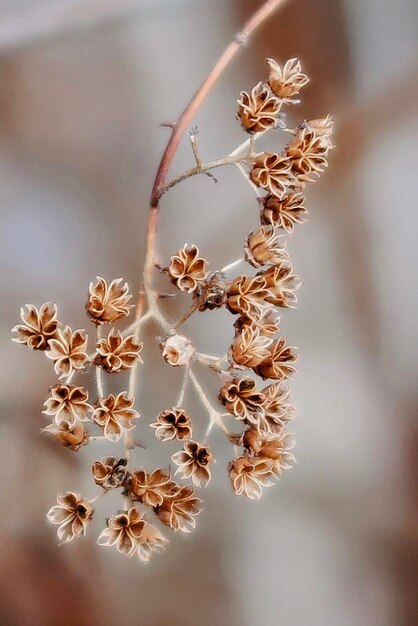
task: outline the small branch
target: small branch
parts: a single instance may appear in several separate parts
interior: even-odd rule
[[[109,488],[106,489],[103,489],[98,495],[89,500],[90,504],[92,504],[96,502],[110,491],[112,490]]]
[[[190,308],[186,310],[182,317],[178,319],[178,321],[174,324],[173,329],[173,330],[177,331],[189,318],[193,313],[197,311],[198,306],[198,302],[194,302]]]
[[[198,395],[202,403],[206,409],[209,415],[210,420],[205,435],[204,439],[205,441],[210,432],[214,424],[215,424],[225,433],[228,438],[230,434],[229,431],[223,422],[219,412],[213,407],[192,370],[190,368],[189,373],[190,379],[193,384]]]
[[[184,375],[182,385],[177,401],[176,406],[178,407],[182,407],[187,386],[189,379],[190,369],[190,365],[184,368]]]
[[[225,273],[243,263],[244,261],[245,263],[245,258],[242,257],[234,261],[223,267],[220,271],[221,273]]]
[[[196,164],[200,169],[202,164],[198,151],[196,136],[197,136],[198,132],[197,128],[190,130],[189,132],[189,136],[192,149],[195,158]]]

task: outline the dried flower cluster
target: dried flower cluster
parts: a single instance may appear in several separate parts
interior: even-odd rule
[[[260,222],[243,242],[243,257],[214,272],[195,245],[185,244],[162,270],[180,294],[192,296],[183,315],[176,323],[168,320],[162,311],[160,295],[154,288],[148,262],[138,300],[139,306],[135,320],[124,331],[112,325],[128,317],[132,308],[128,284],[119,278],[109,283],[101,277],[90,284],[85,309],[94,330],[94,346],[83,328],[75,330],[59,321],[57,307],[49,302],[38,308],[30,304],[21,310],[22,324],[14,326],[15,341],[43,354],[52,361],[57,379],[46,394],[43,413],[51,422],[42,430],[74,453],[98,440],[122,446],[124,450],[91,462],[92,483],[100,488],[99,494],[89,499],[71,490],[59,496],[47,515],[63,543],[86,534],[98,498],[119,489],[123,500],[122,509],[112,514],[97,541],[102,546],[115,546],[120,553],[147,562],[152,552],[163,550],[168,542],[162,527],[187,533],[193,530],[202,502],[193,490],[209,484],[215,459],[208,440],[214,426],[219,428],[234,448],[234,457],[226,464],[233,492],[258,500],[264,488],[273,485],[293,463],[293,437],[287,427],[295,414],[286,380],[294,377],[297,352],[282,336],[278,311],[296,307],[301,280],[294,271],[284,237],[307,219],[304,197],[305,185],[314,182],[327,165],[333,124],[330,117],[302,121],[294,130],[285,128],[282,107],[298,103],[294,98],[309,81],[296,58],[281,65],[268,58],[270,73],[267,81],[258,83],[249,93],[241,92],[236,116],[249,136],[232,154],[205,166],[198,157],[194,134],[191,139],[197,166],[167,185],[166,191],[189,176],[223,165],[235,164],[255,191],[260,210]],[[137,424],[144,421],[135,407],[135,377],[142,360],[141,327],[148,321],[156,323],[162,333],[156,340],[164,364],[183,370],[184,376],[177,400],[168,408],[160,405],[158,415],[150,420],[148,433],[167,446],[176,446],[170,456],[176,472],[161,468],[150,470],[134,465],[130,454],[138,445],[131,435]],[[196,312],[224,308],[233,315],[231,341],[221,357],[200,353],[181,327]],[[255,152],[255,141],[269,130],[281,128],[292,135],[288,144],[278,153]],[[214,404],[205,393],[194,371],[196,362],[208,367],[219,378],[219,404]],[[203,431],[184,406],[187,386],[193,386],[209,416]],[[114,394],[105,392],[106,375],[129,371],[129,386]],[[90,398],[87,389],[74,377],[94,371],[96,383],[95,397]],[[230,278],[230,271],[245,262],[249,272]],[[227,419],[236,429],[230,430]]]

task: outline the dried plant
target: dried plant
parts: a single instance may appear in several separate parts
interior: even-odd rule
[[[301,280],[294,272],[284,237],[308,217],[303,195],[307,184],[314,182],[326,166],[331,143],[332,118],[301,121],[294,129],[286,127],[283,107],[297,104],[295,97],[309,81],[296,58],[281,64],[268,58],[269,73],[266,80],[257,84],[249,93],[242,91],[238,99],[237,119],[248,136],[231,154],[204,164],[197,149],[196,130],[189,133],[196,165],[176,178],[166,183],[168,170],[180,140],[196,110],[239,47],[282,2],[269,0],[249,21],[243,31],[229,47],[175,124],[157,173],[151,197],[144,269],[138,296],[135,319],[122,331],[112,325],[130,316],[132,307],[128,284],[119,278],[108,282],[100,277],[90,284],[85,309],[94,328],[95,346],[89,348],[86,330],[73,330],[58,320],[57,306],[47,303],[37,310],[32,304],[21,310],[22,324],[14,327],[16,342],[42,352],[52,361],[59,380],[50,389],[43,409],[50,422],[43,430],[73,452],[98,440],[124,443],[124,452],[92,461],[92,482],[101,488],[101,492],[90,500],[72,491],[58,496],[58,503],[46,514],[51,523],[58,525],[58,538],[65,543],[85,534],[94,512],[93,504],[98,498],[118,488],[123,496],[122,509],[111,516],[98,540],[99,545],[114,546],[122,553],[147,562],[152,552],[165,548],[168,540],[146,516],[147,507],[159,522],[175,531],[190,532],[203,503],[193,490],[210,483],[214,453],[207,443],[214,427],[220,428],[235,451],[227,466],[233,492],[258,500],[264,488],[273,485],[293,463],[293,437],[287,426],[295,415],[286,381],[296,373],[297,351],[280,336],[278,309],[295,308]],[[200,254],[198,246],[186,244],[171,256],[164,269],[156,265],[156,238],[160,199],[173,187],[189,177],[229,165],[236,166],[255,193],[255,201],[260,207],[260,222],[243,243],[243,256],[214,271]],[[135,408],[136,376],[142,366],[140,334],[147,321],[159,327],[158,347],[167,366],[184,368],[184,378],[174,406],[162,409],[148,424],[159,442],[181,442],[181,448],[171,456],[179,481],[174,480],[169,469],[159,468],[150,471],[136,466],[131,454],[137,445],[131,433],[144,419]],[[224,307],[231,312],[231,342],[222,356],[204,355],[180,329],[192,314]],[[176,321],[169,320],[163,310],[164,297],[153,287],[156,269],[163,271],[182,297],[189,299],[185,313]],[[209,418],[202,433],[185,406],[187,384],[193,386]],[[196,373],[196,363],[209,368],[219,380],[219,405],[206,396]],[[258,149],[259,141],[268,133],[280,130],[291,136],[283,150],[272,153]],[[115,395],[105,392],[105,377],[129,370],[129,386]],[[96,395],[91,404],[86,388],[73,382],[76,375],[95,371]],[[250,273],[231,276],[234,269],[247,262]],[[260,379],[274,381],[260,389]],[[194,487],[183,484],[183,480],[191,481]]]

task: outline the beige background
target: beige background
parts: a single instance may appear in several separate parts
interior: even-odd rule
[[[412,626],[417,623],[417,392],[416,388],[417,220],[417,3],[413,0],[291,0],[229,68],[196,117],[202,156],[206,161],[231,151],[243,138],[234,116],[236,95],[266,76],[265,57],[300,56],[311,79],[300,108],[290,113],[290,123],[331,112],[336,120],[336,146],[328,172],[307,194],[313,220],[296,230],[289,243],[295,268],[304,280],[299,310],[282,314],[283,334],[302,351],[298,379],[291,385],[299,417],[295,425],[298,465],[258,503],[235,498],[224,470],[232,451],[218,434],[211,440],[217,457],[213,481],[204,493],[205,507],[194,535],[173,537],[169,548],[145,567],[94,545],[104,517],[119,507],[118,497],[101,500],[88,539],[57,549],[54,532],[43,516],[59,491],[74,489],[93,496],[88,465],[112,449],[112,445],[86,448],[74,456],[38,434],[45,421],[39,411],[53,377],[50,362],[11,343],[9,331],[23,302],[57,301],[63,318],[74,327],[85,326],[84,301],[88,282],[98,273],[108,278],[124,276],[135,289],[139,285],[148,195],[168,131],[158,124],[177,115],[235,32],[259,2],[214,0],[87,2],[44,0],[3,0],[0,4],[0,126],[1,399],[0,446],[2,463],[0,537],[0,624],[7,626],[91,625],[154,626]],[[214,270],[239,256],[247,232],[258,224],[257,207],[251,191],[234,169],[218,171],[218,185],[203,177],[190,180],[169,194],[163,202],[160,247],[163,262],[186,241],[197,243]],[[138,406],[143,416],[139,432],[149,447],[136,458],[148,468],[167,463],[173,447],[157,446],[146,424],[174,401],[180,374],[161,364],[154,346],[155,327],[148,329]],[[222,311],[195,316],[187,328],[202,351],[223,354],[232,336],[231,316]],[[173,174],[192,165],[192,156],[185,140],[174,163]],[[206,416],[191,394],[187,405],[202,430]],[[174,318],[187,301],[166,304]],[[216,379],[202,377],[215,398]]]

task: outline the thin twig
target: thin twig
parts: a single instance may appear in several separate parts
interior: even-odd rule
[[[229,438],[229,431],[223,422],[219,412],[214,408],[201,386],[192,369],[189,369],[189,375],[190,379],[202,403],[206,409],[208,413],[209,417],[209,423],[205,435],[204,439],[205,441],[212,428],[215,423]]]
[[[95,365],[95,373],[97,392],[99,399],[104,398],[104,388],[102,376],[102,371],[100,365]],[[98,346],[100,342],[101,338],[101,330],[99,325],[96,325],[95,329],[96,341],[96,345]]]
[[[184,368],[184,375],[182,384],[176,405],[178,407],[182,407],[187,386],[189,379],[190,369],[190,365]]]
[[[221,273],[225,273],[228,271],[245,262],[245,258],[242,257],[230,263],[223,267],[220,271]]]

